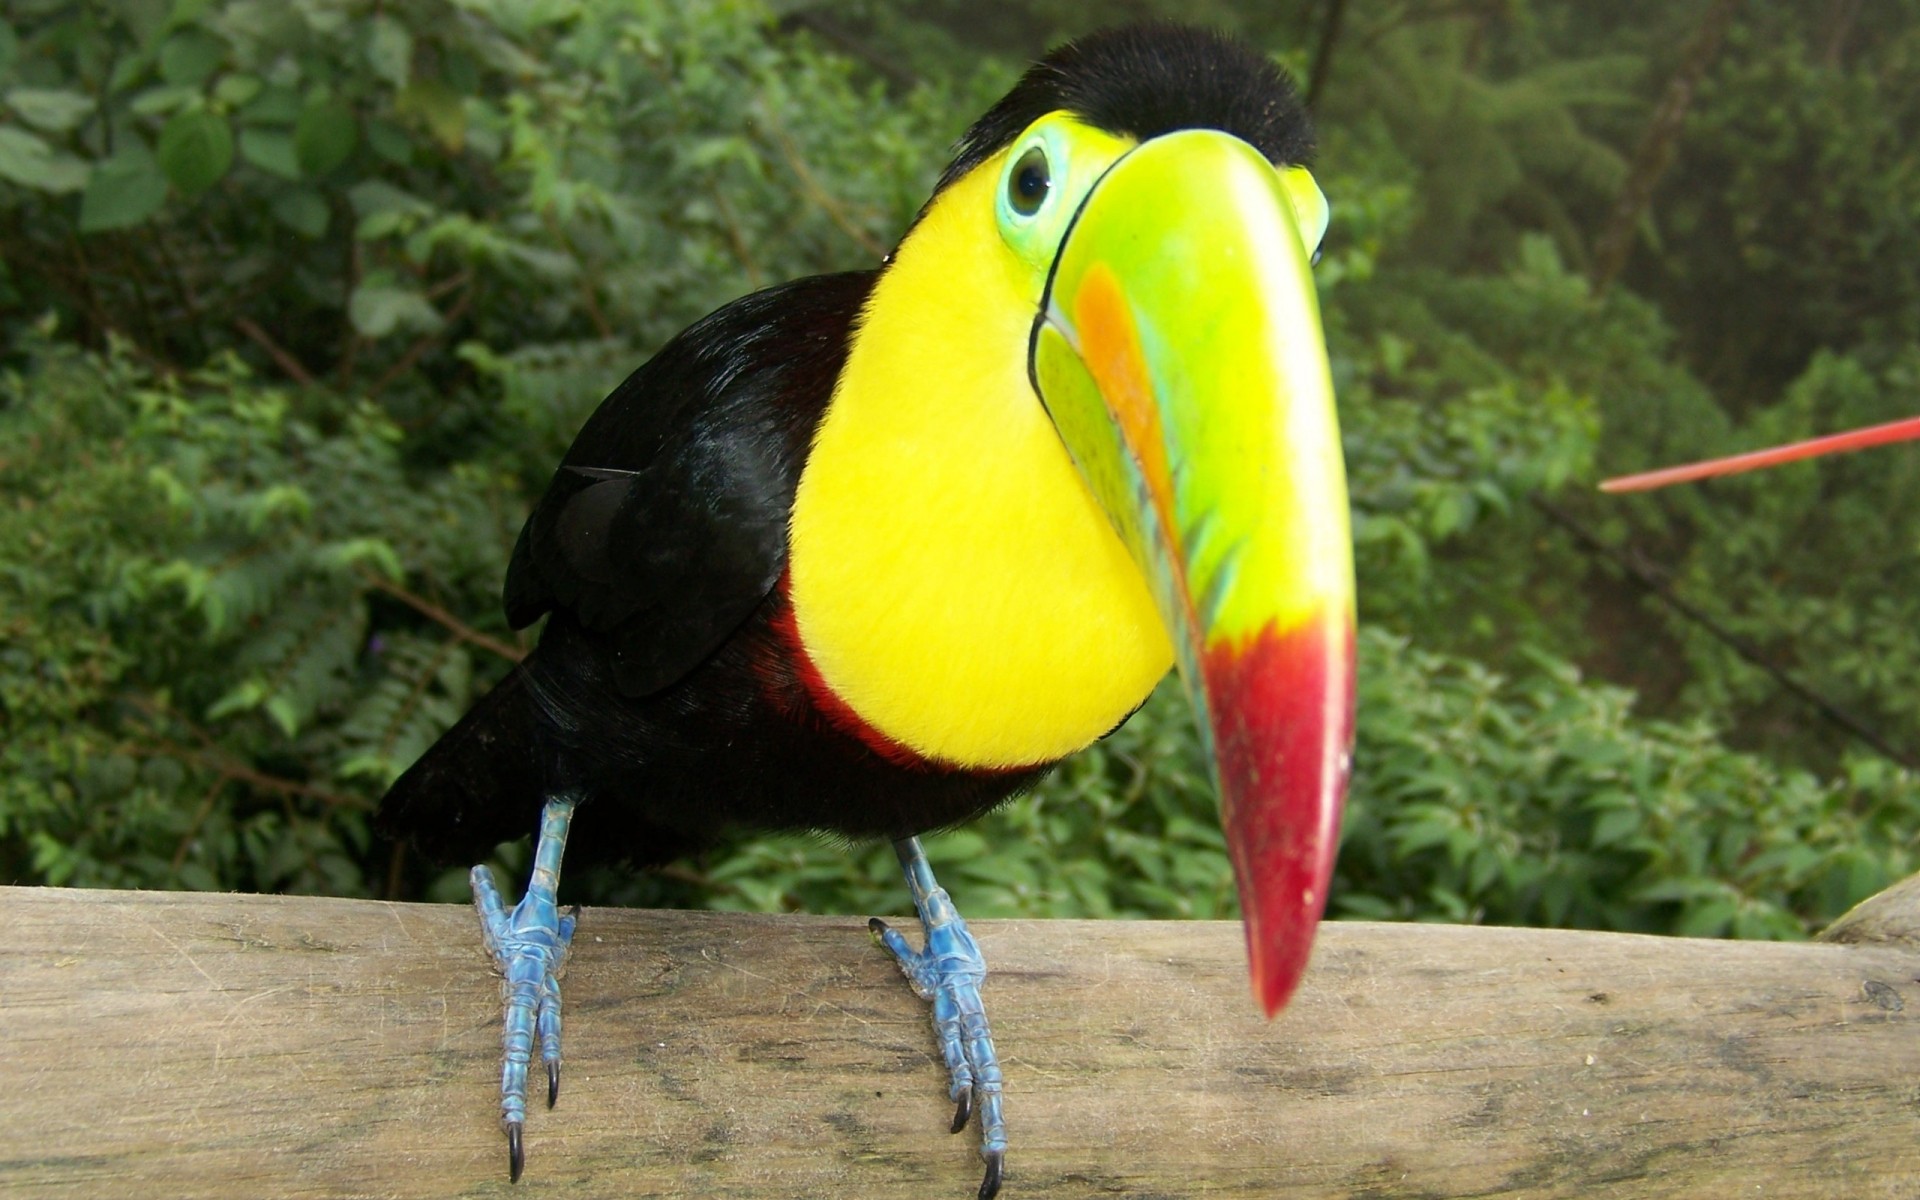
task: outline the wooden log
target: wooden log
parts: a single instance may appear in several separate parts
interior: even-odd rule
[[[927,1197],[965,1200],[978,1183],[975,1134],[947,1137],[948,1106],[925,1011],[856,919],[588,909],[567,984],[567,1067],[559,1109],[531,1116],[527,1178],[511,1187],[496,1117],[498,992],[468,909],[325,899],[7,888],[1,950],[0,1191],[11,1197]],[[1274,1024],[1255,1015],[1237,926],[1219,923],[981,921],[974,927],[993,968],[986,994],[1005,1068],[1012,1140],[1007,1197],[1905,1197],[1920,1194],[1920,955],[1911,944],[1756,944],[1513,929],[1343,923],[1326,926],[1301,995]]]

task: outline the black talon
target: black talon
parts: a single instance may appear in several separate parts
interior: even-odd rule
[[[986,1161],[986,1171],[976,1200],[993,1200],[1000,1189],[1004,1171],[1004,1151],[983,1152],[983,1157]]]
[[[548,1089],[547,1100],[549,1109],[553,1108],[556,1104],[559,1091],[560,1075],[560,1064],[558,1060],[551,1060],[546,1063],[548,1079]]]
[[[506,1129],[509,1145],[510,1167],[510,1182],[517,1184],[524,1170],[524,1153],[521,1124],[508,1124]]]
[[[950,1129],[950,1133],[957,1134],[964,1130],[970,1119],[973,1107],[973,1093],[970,1087],[959,1099]]]
[[[878,937],[890,928],[886,922],[877,917],[869,918],[868,926],[870,934]]]

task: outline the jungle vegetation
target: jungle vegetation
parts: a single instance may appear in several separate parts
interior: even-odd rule
[[[1333,914],[1799,938],[1920,863],[1920,470],[1898,449],[1624,500],[1595,493],[1598,477],[1909,414],[1920,395],[1920,148],[1920,0],[1393,0],[833,3],[769,0],[12,0],[0,25],[0,881],[465,899],[464,866],[422,862],[373,836],[369,813],[384,787],[531,643],[504,627],[498,589],[519,520],[586,413],[671,333],[732,297],[790,276],[877,263],[925,196],[953,139],[1041,47],[1102,21],[1175,14],[1234,29],[1289,64],[1313,97],[1333,226],[1318,275],[1348,442],[1363,612],[1360,740]],[[1231,879],[1185,700],[1170,686],[1122,731],[995,816],[928,846],[972,916],[1230,916]],[[888,849],[792,835],[744,840],[657,874],[571,877],[580,900],[732,908],[891,912],[901,903]]]

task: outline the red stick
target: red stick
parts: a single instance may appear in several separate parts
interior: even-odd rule
[[[1610,479],[1599,484],[1601,491],[1612,493],[1650,490],[1711,477],[1742,472],[1806,458],[1861,449],[1920,437],[1920,417],[1913,417],[1844,433],[1815,438],[1767,449]]]

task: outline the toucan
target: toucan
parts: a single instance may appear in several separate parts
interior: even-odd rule
[[[978,990],[987,970],[976,942],[929,867],[917,837],[987,812],[1123,722],[1177,663],[1214,764],[1258,1002],[1272,1016],[1297,987],[1327,895],[1352,740],[1355,603],[1344,466],[1311,267],[1330,212],[1307,167],[1313,135],[1292,81],[1263,54],[1213,33],[1159,23],[1094,34],[1052,50],[964,134],[930,198],[878,269],[801,279],[744,296],[690,326],[626,379],[586,421],[523,528],[503,585],[506,616],[518,628],[546,618],[536,648],[393,785],[380,810],[384,827],[439,857],[483,858],[498,843],[537,830],[531,882],[510,909],[484,866],[471,873],[484,938],[505,978],[501,1108],[512,1179],[522,1174],[527,1075],[537,1043],[553,1106],[560,1078],[560,986],[576,918],[555,895],[571,822],[591,829],[581,853],[659,865],[740,829],[820,831],[894,841],[926,938],[918,949],[880,920],[870,927],[931,1007],[959,1132],[978,1113],[988,1199],[1004,1177],[1003,1080]]]

